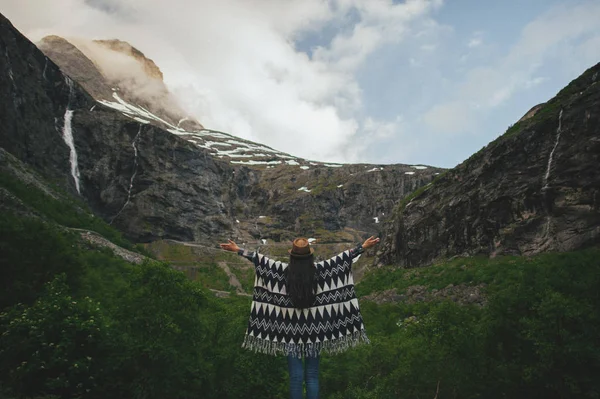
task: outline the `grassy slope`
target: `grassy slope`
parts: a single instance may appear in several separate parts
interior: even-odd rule
[[[596,337],[600,335],[600,250],[592,248],[571,253],[545,254],[530,258],[504,257],[495,259],[473,258],[457,259],[427,268],[408,270],[385,268],[371,272],[356,286],[359,296],[392,288],[402,291],[414,284],[440,289],[450,284],[485,284],[490,303],[486,308],[462,307],[449,302],[379,305],[363,302],[362,311],[372,344],[340,356],[324,358],[322,369],[323,398],[363,398],[434,397],[437,382],[441,384],[442,397],[529,397],[541,393],[548,397],[597,397],[600,387],[594,377],[600,369],[600,349]],[[271,397],[284,395],[286,383],[281,358],[271,363],[269,358],[249,355],[239,350],[250,299],[234,297],[216,303],[203,293],[201,319],[193,310],[181,306],[177,295],[187,298],[201,291],[196,283],[183,281],[181,274],[162,265],[135,267],[115,257],[107,250],[91,249],[60,225],[98,231],[125,247],[132,247],[113,229],[86,211],[83,205],[71,200],[55,199],[7,174],[0,174],[0,184],[45,220],[17,217],[4,210],[0,213],[3,281],[10,281],[2,296],[2,308],[17,301],[29,305],[44,295],[43,286],[57,274],[65,273],[74,297],[89,295],[108,309],[104,316],[111,319],[129,341],[113,345],[102,360],[106,365],[124,361],[118,354],[121,348],[142,363],[147,350],[159,350],[174,364],[185,358],[181,366],[192,371],[189,375],[172,367],[165,369],[175,381],[186,381],[195,367],[201,368],[207,377],[195,382],[198,387],[210,387],[211,397],[239,397],[240,392]],[[211,264],[199,279],[202,285],[210,287],[224,282],[223,276],[215,266],[218,261],[237,263],[240,258],[220,252],[206,260],[206,252],[189,247],[165,245],[157,252],[177,265]],[[183,333],[197,324],[206,327],[184,339],[202,341],[214,334],[214,343],[197,345],[204,359],[186,356],[190,348],[180,344]],[[155,390],[171,397],[186,397],[183,387],[143,374],[157,385]],[[257,368],[280,375],[274,385],[253,377]],[[147,325],[163,332],[165,321],[172,331],[155,338],[146,334]],[[143,388],[145,382],[137,380],[135,388],[121,379],[117,392]],[[285,247],[267,247],[273,257],[285,257]],[[251,275],[239,274],[244,287],[250,289]],[[131,366],[136,373],[152,373],[147,369]],[[216,338],[224,330],[226,335]]]
[[[561,275],[555,268],[582,268],[589,267],[596,259],[600,259],[600,249],[595,248],[568,253],[549,253],[531,257],[508,256],[491,259],[484,257],[460,258],[423,268],[411,269],[405,269],[386,267],[368,273],[357,287],[358,295],[364,295],[393,288],[397,288],[400,293],[411,285],[424,285],[432,289],[441,289],[450,284],[458,285],[462,283],[472,285],[483,283],[489,286],[490,293],[498,292],[512,285],[523,281],[526,275],[534,270],[542,274],[538,277],[542,279],[556,278],[560,279]]]

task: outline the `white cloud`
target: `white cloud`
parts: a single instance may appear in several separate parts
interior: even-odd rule
[[[180,100],[181,105],[206,126],[264,143],[299,156],[328,161],[356,161],[362,155],[348,151],[357,135],[367,134],[360,129],[370,124],[361,118],[362,91],[354,73],[374,51],[389,43],[396,43],[404,39],[412,24],[427,17],[430,12],[441,5],[441,0],[411,0],[396,4],[389,0],[291,0],[284,2],[277,0],[174,0],[167,2],[160,0],[1,0],[3,12],[31,39],[38,40],[45,35],[80,36],[87,38],[118,38],[129,42],[155,61],[164,73],[165,82]],[[315,49],[311,57],[295,48],[295,40],[308,33],[346,23],[350,14],[358,16],[348,30],[341,31]]]
[[[479,37],[475,38],[470,39],[467,45],[470,48],[474,48],[480,46],[483,42],[483,40]]]

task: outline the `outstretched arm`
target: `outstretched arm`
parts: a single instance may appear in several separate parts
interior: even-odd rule
[[[228,243],[223,243],[219,246],[226,251],[235,252],[239,255],[244,257],[253,262],[258,267],[258,258],[256,253],[252,251],[249,251],[243,248],[240,248],[233,240],[228,240]],[[263,256],[264,258],[269,259]]]
[[[238,253],[238,255],[243,256],[250,260],[253,260],[255,254],[254,252],[250,252],[244,249],[239,247],[234,241],[228,239],[228,243],[224,243],[220,244],[221,249],[232,252]]]
[[[350,253],[352,258],[353,259],[364,252],[364,250],[365,250],[374,246],[379,243],[380,239],[376,237],[372,236],[367,239],[361,244],[351,250],[350,249]]]
[[[376,245],[380,242],[380,239],[373,236],[371,236],[361,244],[357,245],[354,249],[353,247],[349,252],[351,257],[351,259],[353,259],[360,255],[367,249],[372,247]],[[333,257],[328,261],[334,261],[337,256],[340,256],[338,255],[337,255]]]
[[[228,240],[228,243],[223,243],[219,244],[221,248],[221,249],[232,252],[238,252],[240,249],[238,245],[233,241],[232,240]]]
[[[380,238],[372,236],[371,236],[362,244],[362,248],[365,249],[367,249],[374,246],[380,242]]]

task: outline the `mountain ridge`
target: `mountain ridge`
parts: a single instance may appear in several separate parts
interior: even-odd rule
[[[96,100],[65,74],[3,18],[0,22],[0,43],[8,56],[5,66],[12,63],[19,72],[13,75],[14,86],[5,77],[0,84],[0,117],[7,127],[0,134],[4,148],[21,160],[32,165],[52,180],[86,202],[96,214],[119,229],[134,242],[146,242],[167,238],[181,241],[212,242],[216,239],[231,238],[254,245],[262,245],[263,241],[286,241],[298,235],[306,235],[327,242],[355,243],[378,230],[398,200],[415,189],[430,182],[442,169],[417,165],[399,165],[331,164],[306,160],[222,133],[208,130],[186,130],[181,126],[161,124],[160,117],[113,94],[114,101]],[[10,76],[8,68],[0,68],[2,76]]]
[[[465,161],[445,174],[435,183],[395,210],[395,217],[386,228],[386,238],[378,263],[413,267],[429,265],[439,259],[480,254],[493,257],[504,254],[515,255],[529,255],[549,251],[566,251],[596,245],[600,240],[600,175],[597,167],[600,151],[600,122],[597,111],[600,106],[600,87],[599,81],[600,64],[595,64],[546,103],[536,106],[502,135]]]

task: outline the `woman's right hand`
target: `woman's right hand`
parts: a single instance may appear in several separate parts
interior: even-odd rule
[[[380,242],[380,238],[377,238],[373,236],[370,236],[362,245],[363,249],[367,249],[371,247],[372,247]]]
[[[240,249],[234,241],[230,240],[228,240],[228,243],[224,243],[220,244],[220,247],[225,250],[233,252],[238,252],[239,248]]]

